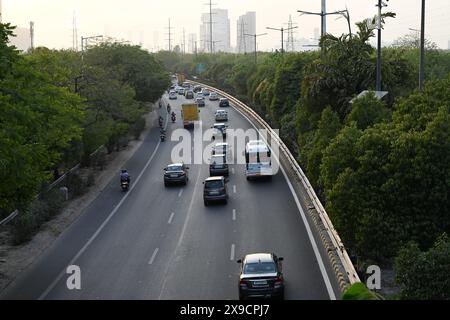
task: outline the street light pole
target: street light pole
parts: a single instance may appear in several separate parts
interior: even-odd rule
[[[388,6],[382,0],[378,0],[378,4],[376,5],[378,8],[378,24],[377,29],[378,27],[377,52],[377,56],[376,77],[376,91],[381,91],[382,89],[382,84],[381,63],[381,40],[382,18],[381,13],[382,7]]]
[[[291,27],[284,29],[283,27],[279,29],[277,28],[266,27],[266,29],[278,31],[282,32],[281,33],[281,53],[284,53],[284,31],[288,31],[289,30],[298,28],[298,26],[294,26],[296,27]]]
[[[419,78],[419,88],[422,92],[423,89],[424,83],[424,78],[425,58],[425,49],[424,51],[425,43],[425,0],[422,0],[421,17],[421,26],[420,53],[420,57]]]
[[[255,62],[255,66],[257,63],[257,37],[260,36],[267,35],[267,33],[259,34],[248,34],[244,33],[244,35],[254,37],[254,48]]]

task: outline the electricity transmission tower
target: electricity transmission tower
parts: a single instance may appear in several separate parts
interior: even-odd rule
[[[292,21],[292,18],[290,14],[289,16],[288,29],[288,35],[286,43],[286,51],[294,52],[295,51],[294,32],[293,30],[294,24]]]
[[[72,38],[73,46],[73,50],[77,52],[78,50],[78,36],[77,21],[75,12],[74,11],[73,18],[73,31],[72,29],[73,35],[73,40]]]
[[[246,24],[243,19],[241,21],[237,23],[238,25],[237,27],[239,31],[239,38],[238,49],[238,53],[242,53],[242,52],[246,53],[246,41],[245,37],[246,33]]]
[[[168,29],[168,34],[167,32],[168,37],[169,38],[165,40],[168,40],[169,46],[169,51],[172,51],[172,31],[173,27],[171,27],[171,20],[169,17],[169,20],[168,27],[165,28]]]

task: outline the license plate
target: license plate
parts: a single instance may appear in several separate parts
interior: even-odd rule
[[[210,195],[217,195],[220,193],[218,192],[210,192]]]
[[[267,285],[267,281],[266,280],[263,280],[259,281],[254,281],[253,284],[255,286],[263,286]]]
[[[173,174],[169,176],[172,178],[177,178],[178,176],[179,175]]]

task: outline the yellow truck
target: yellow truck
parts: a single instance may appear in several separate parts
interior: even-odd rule
[[[185,82],[186,78],[185,80],[185,75],[181,73],[180,73],[178,74],[177,75],[178,85],[181,86],[183,86],[181,85]]]
[[[195,122],[200,120],[199,113],[198,105],[196,104],[183,104],[182,107],[182,115],[184,128],[194,127]]]

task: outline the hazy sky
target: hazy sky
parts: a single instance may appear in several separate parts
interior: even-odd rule
[[[183,27],[187,33],[199,33],[200,14],[208,11],[207,0],[0,0],[2,4],[3,21],[25,27],[31,21],[35,21],[35,44],[59,48],[67,48],[72,46],[72,24],[74,12],[76,12],[78,29],[78,35],[88,36],[101,34],[127,40],[137,44],[142,42],[143,46],[151,50],[158,48],[167,48],[167,32],[168,18],[172,20],[174,43],[181,43]],[[247,11],[256,11],[258,33],[269,32],[267,36],[259,38],[258,47],[262,50],[271,50],[280,46],[280,32],[266,30],[267,26],[277,28],[286,27],[290,15],[299,28],[296,29],[295,38],[314,38],[314,28],[320,28],[320,16],[301,16],[296,10],[320,11],[321,0],[214,0],[215,8],[228,9],[231,27],[231,46],[236,46],[236,19]],[[383,41],[389,42],[409,32],[409,28],[420,29],[420,0],[391,0],[383,10],[397,12],[397,19],[389,19],[383,35]],[[450,0],[427,0],[426,36],[446,50],[450,39]],[[327,0],[327,12],[348,8],[353,23],[376,14],[376,0]],[[328,16],[327,21],[327,31],[336,35],[347,31],[346,21],[342,19],[336,20],[336,16]]]

